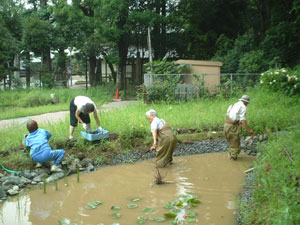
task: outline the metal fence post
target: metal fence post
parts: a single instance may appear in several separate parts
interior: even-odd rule
[[[231,72],[230,76],[231,82],[230,87],[231,93],[232,95],[233,90],[233,86],[232,88],[233,82],[233,76]]]

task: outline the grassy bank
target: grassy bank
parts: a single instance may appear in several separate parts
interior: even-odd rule
[[[160,117],[165,119],[173,128],[195,128],[199,131],[204,130],[212,130],[219,129],[223,124],[224,119],[228,106],[239,99],[235,97],[230,99],[219,98],[207,99],[200,99],[186,103],[168,104],[157,104],[147,105],[141,102],[139,104],[130,106],[124,109],[117,109],[112,111],[100,113],[100,120],[103,127],[113,133],[118,133],[120,136],[118,140],[113,142],[106,142],[96,146],[88,146],[81,138],[80,131],[83,130],[81,126],[75,132],[75,136],[78,140],[70,152],[83,151],[94,157],[101,153],[102,150],[129,150],[140,145],[148,145],[151,141],[150,125],[145,116],[145,112],[152,108],[156,109]],[[251,97],[251,104],[248,105],[248,119],[250,127],[254,128],[256,133],[265,133],[267,129],[275,131],[275,130],[284,129],[295,124],[295,121],[300,121],[300,108],[299,99],[291,97],[287,97],[281,94],[272,92],[266,92],[262,90],[253,90],[248,93]],[[16,126],[9,129],[0,131],[0,149],[5,150],[19,146],[24,134],[28,133],[24,125],[22,126]],[[40,127],[49,130],[54,137],[50,140],[54,148],[64,148],[64,145],[56,144],[65,142],[68,138],[69,126],[69,120],[67,117],[65,121],[52,124],[40,124]],[[1,161],[10,162],[17,162],[6,157]],[[92,117],[92,128],[96,129],[96,123]],[[17,161],[21,164],[22,158]]]
[[[0,120],[39,114],[64,110],[68,110],[69,104],[72,99],[76,96],[81,95],[88,96],[94,100],[97,105],[102,104],[111,100],[114,94],[114,87],[110,85],[106,86],[101,86],[93,88],[89,88],[87,91],[84,89],[44,89],[22,90],[0,91]],[[58,101],[59,102],[55,103],[51,99],[50,94],[54,94]]]
[[[266,225],[277,224],[300,224],[300,162],[300,125],[291,131],[283,132],[280,134],[272,136],[268,143],[259,148],[260,155],[255,164],[256,179],[254,182],[254,193],[251,201],[241,203],[241,212],[244,219],[244,224],[249,224],[258,225],[262,224]]]

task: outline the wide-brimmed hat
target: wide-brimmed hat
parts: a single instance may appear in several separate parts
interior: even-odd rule
[[[248,95],[244,95],[238,100],[243,101],[249,103],[250,103],[250,97]]]

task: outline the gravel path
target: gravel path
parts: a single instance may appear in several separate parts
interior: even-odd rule
[[[68,115],[69,117],[69,111],[58,111],[60,112],[45,113],[45,114],[30,116],[11,119],[4,120],[0,120],[0,130],[2,129],[6,129],[13,126],[21,126],[27,123],[28,120],[33,119],[31,120],[35,120],[39,123],[37,124],[44,123],[54,123],[65,120]],[[118,101],[114,102],[112,102],[99,106],[101,107],[97,106],[100,111],[107,111],[112,110],[118,108],[123,108],[130,104],[137,104],[137,101]]]

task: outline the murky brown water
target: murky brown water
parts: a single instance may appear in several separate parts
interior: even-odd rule
[[[68,177],[68,186],[65,186],[65,180],[59,180],[57,192],[54,185],[47,185],[47,194],[43,194],[43,189],[39,188],[7,201],[0,207],[0,224],[7,225],[56,225],[60,219],[78,224],[91,225],[103,224],[108,225],[115,223],[122,225],[134,225],[138,216],[157,217],[162,217],[168,210],[163,207],[170,201],[175,201],[179,199],[178,195],[190,192],[199,194],[200,205],[191,210],[198,213],[197,221],[189,224],[218,225],[235,225],[236,210],[234,206],[244,178],[243,171],[252,163],[253,158],[242,154],[238,161],[231,161],[227,159],[226,153],[216,153],[212,154],[196,155],[184,157],[175,157],[173,165],[166,169],[161,170],[161,174],[166,174],[164,180],[174,183],[161,185],[153,185],[154,175],[154,168],[151,160],[134,164],[102,168],[92,174],[81,174],[79,183],[77,183],[77,176]],[[103,203],[93,210],[84,209],[86,203],[100,199]],[[126,206],[133,203],[130,198],[142,198],[136,202],[138,208],[130,209]],[[163,222],[148,221],[144,224],[170,224],[170,220]],[[113,213],[120,213],[122,217],[115,219],[111,218]],[[154,212],[148,213],[143,212],[143,208],[153,208]],[[122,207],[117,211],[111,211],[112,206]]]

